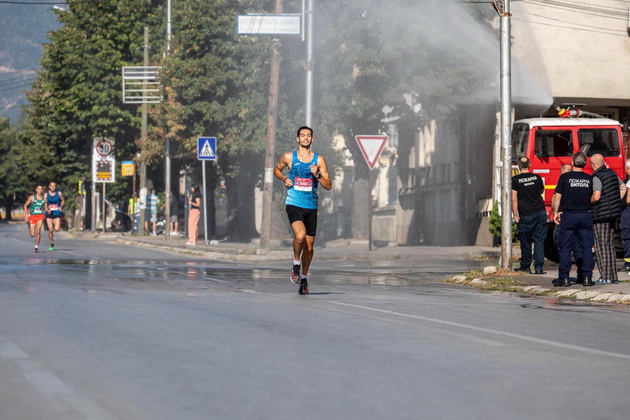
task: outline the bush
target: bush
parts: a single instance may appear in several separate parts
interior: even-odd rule
[[[501,226],[502,222],[501,217],[499,214],[498,202],[495,202],[492,209],[489,220],[489,231],[494,237],[501,238]],[[517,236],[517,227],[516,223],[512,223],[512,242],[517,242],[518,237]]]

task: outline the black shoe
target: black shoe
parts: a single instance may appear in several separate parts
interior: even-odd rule
[[[541,269],[536,269],[535,272],[535,274],[539,275],[543,275],[548,273],[546,272]]]
[[[554,287],[568,287],[572,284],[571,283],[569,278],[559,278],[555,280],[552,283]]]
[[[306,278],[302,278],[300,282],[299,291],[298,290],[299,295],[308,295],[309,292],[308,287],[308,283]]]
[[[611,279],[610,284],[618,284],[621,282],[618,280],[612,280]]]
[[[516,272],[523,272],[529,274],[531,274],[531,272],[530,268],[526,267],[520,267],[513,270]]]
[[[591,277],[584,277],[583,280],[583,285],[586,286],[594,286],[594,283]]]
[[[301,265],[299,264],[294,264],[291,273],[290,278],[291,282],[296,283],[296,284],[299,282]]]
[[[576,284],[583,284],[584,282],[584,276],[580,275],[578,275],[576,280]]]
[[[630,263],[623,263],[625,264],[616,271],[620,272],[629,272],[630,274]]]

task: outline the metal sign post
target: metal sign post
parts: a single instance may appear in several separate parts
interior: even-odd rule
[[[370,170],[369,174],[368,191],[368,248],[370,252],[372,249],[372,192],[373,176],[372,171],[386,144],[388,139],[388,135],[357,135],[355,138]]]
[[[206,168],[205,164],[206,160],[216,160],[216,147],[217,137],[198,137],[197,154],[198,160],[202,160],[203,193],[204,225],[204,233],[205,243],[208,244],[207,221],[207,205],[206,182]]]
[[[103,231],[104,233],[106,228],[105,187],[105,183],[115,183],[115,167],[116,162],[114,153],[115,145],[115,140],[102,137],[97,137],[93,139],[92,165],[92,231],[96,232],[96,182],[103,182],[103,190],[101,199],[103,200],[102,205]]]

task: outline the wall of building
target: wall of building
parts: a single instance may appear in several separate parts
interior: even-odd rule
[[[570,2],[551,1],[547,2],[510,1],[512,12],[512,56],[521,62],[546,85],[554,99],[561,103],[584,103],[589,107],[630,106],[630,85],[627,80],[630,63],[630,41],[628,25],[630,0],[574,0]]]

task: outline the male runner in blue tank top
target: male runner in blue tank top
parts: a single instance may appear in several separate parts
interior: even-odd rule
[[[298,129],[297,134],[298,150],[283,154],[274,171],[274,175],[282,181],[287,191],[286,210],[294,236],[293,245],[294,256],[293,267],[290,278],[293,283],[299,283],[299,295],[309,294],[307,276],[313,256],[313,246],[316,233],[318,200],[317,189],[319,184],[328,191],[333,187],[330,179],[325,159],[312,151],[311,147],[313,140],[313,129],[303,126]],[[282,172],[285,167],[290,168],[287,177]]]
[[[65,203],[64,197],[61,191],[57,191],[56,188],[57,184],[53,181],[48,186],[49,190],[45,195],[45,215],[48,231],[48,235],[50,243],[49,251],[54,251],[54,231],[59,232],[61,227],[61,219],[63,207]]]

